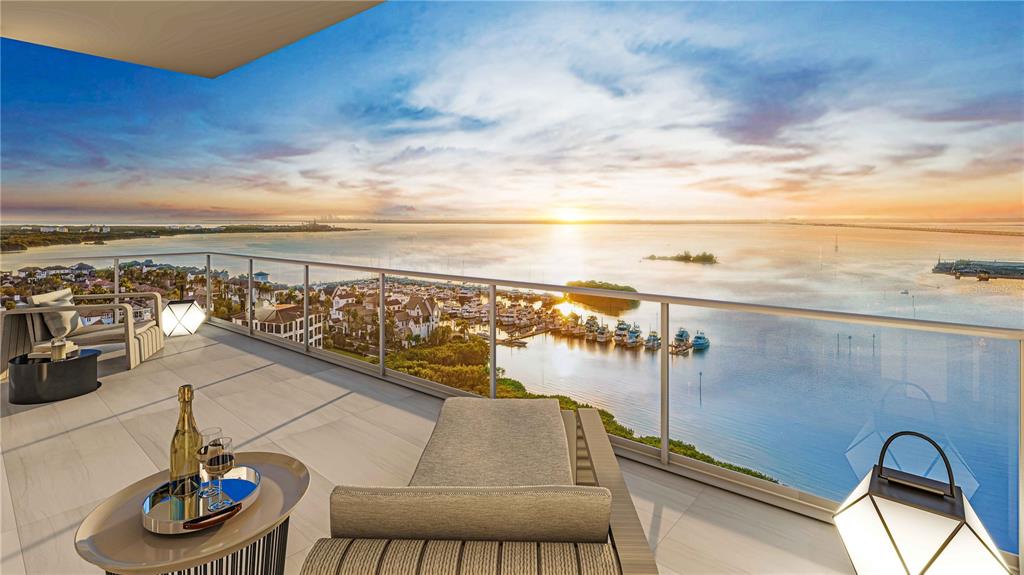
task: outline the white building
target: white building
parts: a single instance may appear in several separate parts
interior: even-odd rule
[[[258,331],[300,343],[304,342],[304,331],[305,327],[302,306],[297,304],[280,304],[278,305],[262,305],[253,310],[253,328]],[[322,346],[324,314],[311,313],[309,317],[310,323],[310,346],[318,348]],[[248,327],[248,319],[244,311],[231,317],[234,324]]]

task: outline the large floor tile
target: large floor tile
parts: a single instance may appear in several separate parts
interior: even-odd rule
[[[656,559],[671,569],[686,573],[775,573],[798,574],[854,573],[837,532],[833,526],[820,522],[737,495],[712,488],[706,488],[656,547]]]
[[[660,471],[639,463],[623,460],[620,464],[635,507],[651,546],[655,547],[667,534],[699,496],[706,487],[697,482]]]
[[[16,529],[5,529],[0,534],[0,572],[4,575],[22,575],[26,573],[25,567],[22,555],[19,535]]]
[[[98,505],[101,500],[97,500],[76,507],[60,514],[19,526],[19,533],[24,564],[27,572],[32,574],[63,575],[99,574],[103,571],[81,559],[76,552],[74,543],[76,531],[82,519]]]
[[[417,393],[390,403],[383,404],[368,410],[357,412],[356,416],[370,422],[419,447],[425,447],[432,431],[443,404],[443,400],[424,394]]]
[[[331,423],[303,432],[290,435],[276,442],[316,471],[335,484],[400,486],[408,484],[423,449],[353,415],[349,415]]]

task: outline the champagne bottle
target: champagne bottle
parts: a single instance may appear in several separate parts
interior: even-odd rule
[[[175,431],[170,445],[170,478],[172,494],[182,497],[194,495],[200,484],[199,463],[196,453],[201,446],[202,440],[192,412],[193,389],[191,385],[184,385],[178,388],[179,415]]]

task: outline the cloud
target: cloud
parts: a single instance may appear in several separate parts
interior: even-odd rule
[[[888,159],[894,164],[900,165],[938,157],[942,155],[949,147],[947,144],[923,144],[912,146],[903,151],[889,155]]]
[[[1015,91],[998,93],[975,99],[944,109],[919,115],[916,117],[929,122],[959,122],[1010,123],[1018,123],[1024,121],[1024,89]]]

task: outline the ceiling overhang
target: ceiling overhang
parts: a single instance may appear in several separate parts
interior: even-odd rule
[[[3,37],[147,66],[210,78],[216,77],[379,4],[382,0],[363,1],[249,0],[207,1],[166,1],[156,0],[90,1],[4,0],[0,5],[0,31]]]

